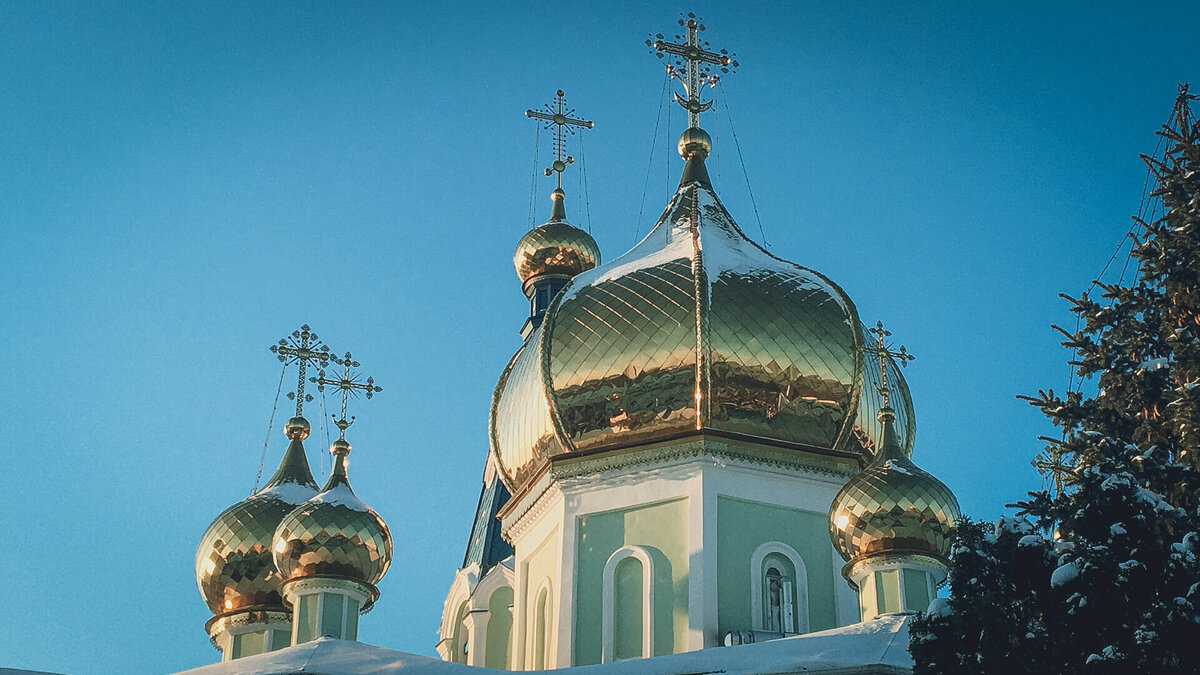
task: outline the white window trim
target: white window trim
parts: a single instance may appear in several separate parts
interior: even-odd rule
[[[603,571],[602,590],[602,662],[610,662],[614,660],[615,646],[614,621],[615,607],[614,586],[616,566],[629,557],[635,558],[641,562],[643,578],[642,591],[642,658],[650,658],[653,654],[653,628],[654,606],[653,581],[654,577],[653,560],[648,549],[641,546],[624,546],[612,554],[606,563]]]
[[[764,612],[763,603],[763,564],[767,556],[774,554],[784,555],[792,564],[796,572],[795,587],[797,605],[794,610],[795,626],[797,633],[807,633],[809,629],[809,613],[807,571],[803,559],[795,549],[785,543],[777,541],[768,541],[757,547],[751,558],[750,569],[752,616],[752,626],[754,630],[765,630],[763,619]]]

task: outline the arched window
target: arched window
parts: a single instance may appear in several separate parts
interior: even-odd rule
[[[613,553],[604,566],[602,585],[602,663],[626,658],[647,657],[653,656],[653,583],[654,575],[653,558],[646,547],[636,546],[625,546]]]
[[[453,625],[454,629],[454,640],[452,646],[451,661],[459,663],[467,663],[467,644],[469,636],[469,630],[466,624],[466,620],[468,612],[468,603],[464,600],[460,605],[456,613],[456,618]]]
[[[755,550],[750,564],[751,584],[752,623],[753,629],[788,634],[808,632],[807,574],[803,560],[793,548],[781,542],[773,541],[764,543]]]
[[[513,621],[510,607],[513,602],[513,592],[510,586],[501,586],[491,593],[488,604],[489,614],[486,631],[486,651],[482,664],[487,667],[505,670],[509,669],[511,630]]]
[[[550,661],[549,650],[551,642],[550,619],[551,604],[549,580],[545,580],[536,594],[534,617],[533,655],[533,669],[540,670],[545,669]]]

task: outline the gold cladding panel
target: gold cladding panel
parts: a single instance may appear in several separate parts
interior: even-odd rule
[[[711,285],[711,310],[709,314],[709,345],[711,349],[711,417],[704,426],[832,448],[851,409],[855,366],[854,339],[847,311],[823,283],[810,278],[797,269],[749,268],[723,271]]]
[[[504,382],[493,420],[498,456],[504,475],[518,485],[523,484],[542,460],[562,453],[563,449],[555,433],[543,384],[539,344],[540,332],[534,332],[515,358]]]
[[[563,430],[578,449],[585,449],[617,433],[628,439],[695,427],[696,310],[690,258],[680,258],[629,272],[617,278],[584,286],[563,299],[553,319],[550,348],[549,373]]]
[[[343,504],[331,503],[317,503],[295,510],[280,523],[276,542],[284,542],[283,547],[275,550],[275,563],[286,578],[321,576],[339,576],[373,585],[383,577],[391,563],[392,547],[390,533],[384,521],[374,512],[353,509]]]
[[[960,511],[956,498],[944,484],[906,459],[897,459],[878,465],[872,465],[845,485],[835,499],[831,514],[833,543],[846,560],[876,553],[891,552],[906,552],[921,553],[947,559]],[[845,526],[838,527],[841,516],[846,516]]]
[[[197,584],[206,603],[214,614],[256,606],[284,607],[279,585],[283,582],[272,561],[271,542],[276,525],[299,504],[285,500],[273,490],[266,489],[228,508],[217,517],[205,532],[198,547],[195,565]],[[315,488],[306,493],[294,485],[288,485],[306,498],[316,494]]]

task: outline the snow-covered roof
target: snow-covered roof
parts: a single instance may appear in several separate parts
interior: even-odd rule
[[[897,675],[910,673],[913,663],[908,651],[909,636],[907,616],[888,616],[876,620],[830,630],[759,643],[730,647],[717,647],[694,652],[561,669],[555,672],[565,675],[698,675],[712,673],[728,675],[783,675],[794,673]],[[270,653],[185,671],[188,675],[282,674],[343,675],[393,674],[416,675],[483,675],[506,672],[446,662],[428,657],[394,651],[360,642],[323,638]]]

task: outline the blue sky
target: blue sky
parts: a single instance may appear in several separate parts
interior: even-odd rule
[[[850,294],[866,322],[882,319],[918,358],[906,371],[919,416],[916,461],[948,482],[969,515],[991,519],[1041,481],[1028,464],[1049,426],[1013,395],[1067,387],[1068,369],[1051,322],[1073,322],[1056,293],[1083,290],[1109,259],[1139,206],[1146,171],[1137,154],[1152,151],[1180,81],[1200,82],[1192,34],[1200,13],[1195,3],[708,3],[205,3],[57,3],[0,3],[0,351],[5,357],[0,430],[8,471],[0,502],[6,540],[0,548],[0,665],[80,673],[173,671],[214,661],[191,568],[195,545],[210,519],[252,487],[280,369],[267,347],[306,321],[337,351],[351,350],[385,391],[353,407],[351,481],[392,526],[397,551],[377,608],[362,620],[363,641],[432,655],[441,603],[464,548],[485,455],[487,407],[496,378],[518,343],[526,305],[511,267],[512,247],[527,228],[548,216],[551,181],[534,173],[534,123],[521,115],[564,89],[573,108],[595,122],[565,179],[570,219],[591,229],[609,260],[628,248],[656,219],[682,168],[673,148],[684,115],[659,107],[664,72],[642,43],[649,32],[673,33],[679,10],[701,13],[714,46],[734,50],[743,66],[723,86],[725,101],[704,122],[718,144],[709,166],[725,204],[752,237],[763,239],[740,166],[743,161],[771,252],[827,274]],[[266,457],[268,473],[283,452],[284,399]],[[307,446],[315,471],[328,466],[319,429]]]

